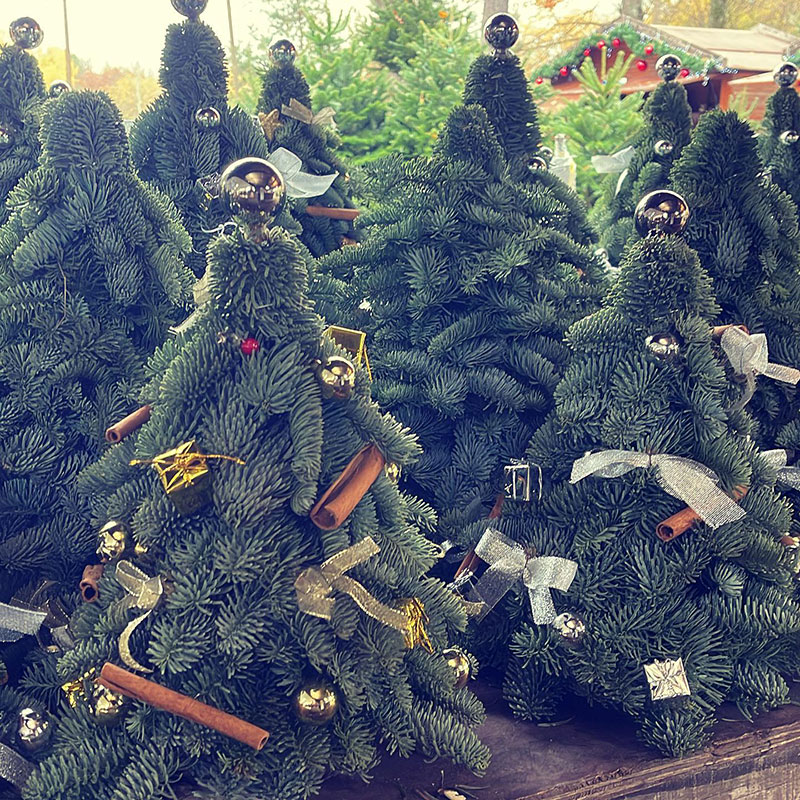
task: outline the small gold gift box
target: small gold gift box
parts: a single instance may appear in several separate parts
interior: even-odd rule
[[[372,374],[366,347],[366,333],[362,331],[350,329],[338,326],[329,326],[323,333],[323,335],[330,337],[337,345],[352,355],[355,361],[356,366],[364,366],[371,381],[372,379]]]

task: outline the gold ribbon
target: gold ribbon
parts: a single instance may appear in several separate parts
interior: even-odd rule
[[[268,141],[272,141],[277,130],[281,127],[280,113],[277,107],[268,113],[260,112],[258,114],[259,123]]]
[[[203,477],[208,471],[207,459],[221,459],[244,465],[244,461],[236,457],[216,454],[204,454],[194,450],[196,443],[194,439],[180,444],[175,448],[158,455],[152,459],[134,459],[129,462],[131,466],[148,464],[153,466],[158,473],[165,491],[169,494],[184,484],[191,485],[199,478]]]
[[[135,670],[152,674],[153,670],[142,665],[135,659],[130,650],[130,639],[135,629],[152,613],[163,594],[164,589],[160,576],[150,577],[132,563],[126,560],[121,560],[117,566],[115,576],[118,582],[129,595],[120,602],[127,608],[140,609],[145,612],[129,622],[121,634],[118,643],[119,654],[125,664]]]
[[[430,653],[435,652],[425,626],[430,622],[423,603],[417,597],[401,600],[398,605],[399,610],[407,616],[407,625],[404,635],[405,644],[407,649],[413,649],[417,644]]]
[[[302,571],[295,582],[298,605],[302,612],[330,621],[334,610],[335,600],[333,596],[334,591],[348,595],[366,614],[382,623],[405,633],[409,627],[409,617],[400,611],[388,607],[371,595],[360,583],[344,574],[354,567],[366,561],[381,550],[371,537],[367,537],[359,542],[337,553],[317,567],[309,567]]]
[[[280,113],[284,116],[292,118],[307,124],[326,125],[334,126],[334,122],[335,110],[328,106],[322,109],[314,115],[311,109],[292,97],[288,105],[282,104]]]

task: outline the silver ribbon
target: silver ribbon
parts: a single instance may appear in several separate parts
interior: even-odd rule
[[[310,198],[324,195],[338,176],[339,172],[318,176],[302,171],[302,161],[298,156],[286,148],[280,146],[268,156],[267,161],[277,168],[284,180],[289,197],[296,198]]]
[[[724,331],[720,340],[720,345],[728,358],[735,373],[746,377],[747,387],[744,397],[733,407],[737,410],[744,407],[752,397],[755,390],[755,376],[760,374],[778,381],[796,385],[800,380],[800,370],[790,367],[769,362],[767,339],[765,334],[749,334],[737,326],[731,326]]]
[[[788,456],[786,450],[780,449],[764,451],[761,454],[768,464],[776,470],[776,482],[788,488],[800,491],[800,467],[794,466],[787,466]]]
[[[4,744],[0,743],[0,778],[9,782],[22,792],[34,768],[33,765],[14,750]]]
[[[629,146],[610,155],[595,155],[591,157],[591,163],[596,172],[603,174],[624,172],[629,166],[635,153],[635,147]]]
[[[27,635],[35,635],[39,630],[47,615],[46,611],[35,610],[7,604],[0,602],[0,642],[15,642]]]
[[[515,582],[521,581],[528,590],[529,600],[534,623],[540,625],[552,623],[556,615],[551,593],[552,588],[566,592],[573,582],[577,569],[577,563],[568,559],[554,556],[529,556],[523,547],[495,529],[488,528],[474,548],[475,554],[490,566],[469,590],[469,601],[482,603],[483,609],[478,616],[483,617],[501,600]]]
[[[336,112],[329,106],[322,109],[315,114],[311,109],[292,97],[288,105],[282,103],[281,110],[281,115],[289,117],[305,123],[310,124],[335,126],[334,116]]]
[[[669,494],[681,500],[713,529],[745,517],[745,511],[729,496],[719,488],[717,475],[707,467],[691,459],[665,454],[649,454],[625,450],[608,450],[586,455],[574,461],[570,480],[572,484],[592,475],[602,478],[612,478],[619,477],[636,468],[653,468],[657,484]]]

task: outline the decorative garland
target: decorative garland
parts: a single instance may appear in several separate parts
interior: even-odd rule
[[[572,49],[564,53],[557,59],[542,65],[534,71],[534,83],[541,85],[546,80],[555,83],[568,79],[573,71],[579,68],[584,59],[591,56],[594,48],[607,51],[606,58],[617,49],[627,50],[640,57],[635,63],[639,71],[645,71],[649,66],[648,58],[657,59],[661,54],[672,53],[679,56],[683,64],[682,78],[701,75],[707,76],[709,71],[732,73],[739,71],[722,67],[719,59],[707,59],[670,45],[654,37],[648,36],[627,23],[617,23],[610,27],[586,36]],[[800,58],[799,52],[795,58]]]

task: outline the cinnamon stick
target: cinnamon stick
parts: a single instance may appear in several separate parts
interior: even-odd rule
[[[265,745],[269,737],[269,732],[233,715],[131,673],[107,661],[103,666],[97,683],[117,693],[146,703],[154,707],[217,731],[260,751]]]
[[[703,520],[689,507],[683,509],[657,525],[656,532],[657,536],[663,541],[668,542],[687,531],[694,525]],[[733,493],[733,497],[737,501],[746,495],[748,491],[748,487],[737,487]]]
[[[338,220],[353,221],[358,217],[360,213],[358,209],[341,208],[337,208],[321,206],[306,206],[306,213],[311,216],[321,217],[325,217]]]
[[[502,510],[504,505],[504,501],[505,497],[504,493],[499,493],[496,498],[494,505],[488,516],[488,519],[496,519],[502,516]]]
[[[383,469],[385,460],[376,445],[370,444],[361,449],[353,458],[336,481],[329,487],[310,512],[311,521],[318,527],[324,530],[332,530],[340,526],[347,518],[369,489]]]
[[[105,435],[106,440],[112,443],[117,443],[149,420],[151,415],[151,405],[144,405],[121,420],[106,430]]]
[[[475,554],[474,549],[470,549],[463,558],[461,563],[455,573],[454,578],[458,578],[462,574],[467,571],[473,571],[474,573],[475,568],[480,561],[479,557]]]
[[[745,333],[749,334],[749,329],[745,325],[739,324],[740,325],[727,324],[729,325],[715,326],[711,328],[711,336],[715,341],[719,341],[726,330],[733,327],[737,327],[744,331]]]
[[[104,564],[90,564],[85,567],[83,572],[82,579],[78,585],[84,601],[88,603],[96,602],[99,597],[99,593],[98,584],[103,574],[104,568]]]

